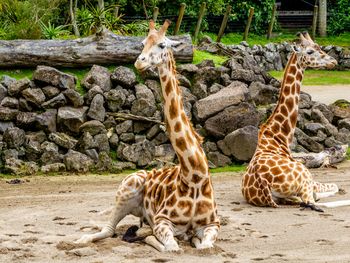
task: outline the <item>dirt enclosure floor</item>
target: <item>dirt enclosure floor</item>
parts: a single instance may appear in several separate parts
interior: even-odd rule
[[[77,246],[71,243],[83,234],[95,232],[90,221],[105,222],[109,216],[97,216],[98,212],[110,207],[113,203],[115,191],[122,177],[118,176],[101,176],[95,175],[43,177],[35,177],[21,178],[28,181],[21,184],[7,184],[8,179],[0,179],[0,262],[184,262],[253,262],[257,261],[272,262],[350,262],[350,207],[327,209],[322,213],[293,207],[273,208],[258,208],[246,204],[240,193],[240,174],[221,173],[213,175],[217,201],[222,227],[215,248],[199,251],[193,248],[186,242],[179,242],[184,251],[173,253],[161,253],[142,243],[126,243],[121,240],[121,236],[128,227],[139,222],[135,217],[129,216],[122,221],[117,228],[118,236],[84,246]],[[323,169],[313,170],[316,180],[323,182],[335,182],[348,193],[344,195],[337,195],[326,200],[350,199],[350,160],[339,165],[337,169]]]

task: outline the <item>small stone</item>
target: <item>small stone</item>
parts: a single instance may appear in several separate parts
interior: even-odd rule
[[[48,174],[46,173],[50,173],[65,172],[66,170],[66,168],[64,164],[62,163],[53,163],[51,164],[45,165],[41,167],[41,172],[45,173]]]
[[[60,91],[58,88],[51,86],[45,86],[47,87],[43,87],[42,90],[46,97],[50,99],[58,95],[59,95]]]
[[[1,98],[0,97],[1,104],[0,102],[0,106],[7,107],[14,109],[18,109],[19,107],[19,103],[18,99],[11,97],[4,97],[1,102]]]
[[[132,133],[122,133],[119,137],[120,140],[126,143],[136,142],[135,141],[135,135]]]
[[[97,120],[103,122],[105,118],[106,112],[104,106],[104,99],[102,95],[98,94],[93,98],[87,116],[91,118],[92,119]]]
[[[131,120],[127,120],[123,122],[115,126],[117,127],[115,128],[118,135],[123,134],[121,133],[133,132],[133,121]]]
[[[119,139],[118,135],[115,133],[113,133],[111,137],[109,139],[109,143],[112,148],[116,149],[118,147]]]
[[[42,104],[42,107],[46,109],[49,108],[59,108],[63,106],[67,103],[65,96],[62,93],[57,96],[47,101]]]
[[[15,120],[19,112],[17,109],[13,109],[6,107],[4,107],[0,106],[0,121],[10,121]]]
[[[135,73],[129,68],[122,66],[118,66],[114,71],[111,76],[111,80],[116,84],[121,85],[121,86],[130,88],[134,86],[137,82]]]
[[[111,81],[111,74],[107,68],[98,65],[94,65],[81,82],[84,87],[89,90],[90,89],[94,86],[98,86],[104,91],[108,91],[110,90],[112,86]]]
[[[28,88],[24,90],[23,89],[22,94],[26,100],[32,103],[38,107],[44,102],[45,102],[46,98],[43,92],[40,88]]]
[[[77,108],[83,106],[84,102],[84,98],[76,91],[72,89],[68,89],[63,92],[64,95],[73,106],[73,107]]]
[[[98,134],[94,136],[94,141],[99,152],[104,152],[102,151],[109,152],[110,150],[109,141],[107,135],[108,134]]]
[[[212,162],[216,167],[223,167],[231,164],[232,162],[230,158],[224,155],[217,151],[213,152],[208,153],[208,160]]]
[[[29,88],[30,84],[30,80],[27,78],[25,78],[20,80],[12,82],[8,87],[8,94],[11,96],[16,96],[24,90],[28,88]]]
[[[97,134],[104,133],[106,133],[107,132],[104,125],[99,121],[95,120],[91,120],[86,122],[79,127],[79,131],[82,133],[88,132],[93,136]]]

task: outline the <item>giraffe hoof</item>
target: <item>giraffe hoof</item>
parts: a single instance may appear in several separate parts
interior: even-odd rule
[[[144,237],[141,237],[137,236],[137,230],[139,229],[136,225],[132,225],[134,226],[129,227],[125,233],[122,238],[122,240],[128,242],[128,243],[132,243],[138,241],[140,241],[144,239]]]
[[[308,203],[310,202],[306,203],[302,202],[300,203],[300,207],[302,207],[302,211],[303,210],[307,208],[311,208],[309,209],[319,212],[324,212],[324,210],[312,203]]]

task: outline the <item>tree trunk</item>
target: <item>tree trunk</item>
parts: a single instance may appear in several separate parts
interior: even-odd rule
[[[73,28],[75,36],[80,37],[80,33],[76,22],[76,11],[77,1],[79,0],[75,0],[75,2],[73,5],[73,0],[70,0],[70,15]]]
[[[142,43],[143,37],[133,37],[116,35],[108,30],[104,30],[101,34],[73,40],[24,40],[0,41],[0,68],[23,67],[35,67],[38,65],[46,65],[56,67],[81,67],[90,66],[94,64],[104,65],[113,64],[133,63],[142,50]],[[174,53],[175,58],[177,62],[192,62],[193,56],[193,48],[191,38],[188,34],[181,36],[173,36],[169,38],[186,44],[184,48],[179,51]]]

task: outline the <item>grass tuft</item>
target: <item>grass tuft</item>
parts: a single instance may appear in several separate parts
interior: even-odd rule
[[[242,172],[246,170],[247,166],[248,165],[244,165],[234,164],[233,165],[222,167],[214,168],[210,169],[210,172],[213,173],[231,172]]]
[[[194,50],[193,64],[197,64],[201,62],[206,59],[211,60],[214,62],[215,66],[221,66],[228,58],[224,56],[216,55],[210,53],[205,51],[198,50]]]

